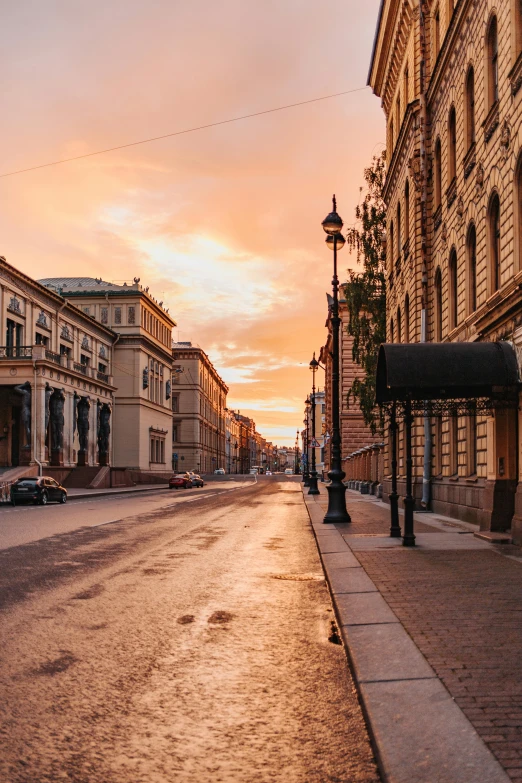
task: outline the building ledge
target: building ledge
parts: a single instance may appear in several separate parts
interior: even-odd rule
[[[476,145],[474,141],[470,147],[463,161],[464,177],[465,181],[469,177],[472,171],[476,164]]]
[[[518,56],[516,62],[511,70],[508,75],[509,80],[510,80],[512,96],[515,96],[522,85],[522,51]]]
[[[489,142],[500,122],[499,101],[497,100],[491,107],[486,118],[483,123],[482,126],[484,130],[484,135],[485,143]]]

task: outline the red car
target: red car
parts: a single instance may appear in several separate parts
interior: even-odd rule
[[[190,488],[193,486],[192,479],[189,473],[183,473],[172,476],[169,480],[169,488]]]

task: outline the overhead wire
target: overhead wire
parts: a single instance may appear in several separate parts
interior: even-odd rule
[[[0,173],[0,178],[5,178],[49,167],[84,159],[91,157],[137,146],[202,130],[233,123],[260,116],[278,112],[350,94],[366,90],[367,86],[361,87],[285,105],[206,124],[164,134],[87,153],[8,172]]]

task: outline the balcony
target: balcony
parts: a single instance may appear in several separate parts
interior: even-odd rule
[[[62,358],[66,358],[47,349],[45,351],[45,358],[61,366],[62,366]]]
[[[88,367],[85,365],[75,362],[73,362],[73,370],[86,376],[87,376],[88,372]]]
[[[0,346],[0,359],[32,359],[33,346]]]
[[[96,371],[96,379],[108,384],[109,382],[109,375],[100,371]]]

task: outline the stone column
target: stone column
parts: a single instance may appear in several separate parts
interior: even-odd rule
[[[44,464],[48,461],[48,456],[46,452],[46,429],[45,425],[46,401],[46,378],[41,376],[37,376],[36,381],[36,388],[33,383],[32,396],[32,422],[31,443],[33,451],[32,456],[33,461],[37,459]]]

